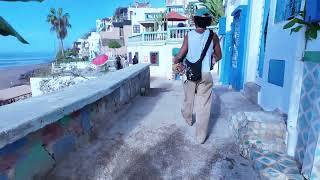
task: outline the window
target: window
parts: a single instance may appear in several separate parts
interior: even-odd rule
[[[133,25],[133,33],[140,33],[140,25]]]
[[[150,52],[150,61],[151,65],[159,66],[159,52]]]
[[[301,0],[277,0],[276,10],[275,23],[276,23],[280,22],[285,21],[292,18],[298,14],[300,12],[301,8]]]
[[[306,21],[311,22],[320,22],[320,1],[318,0],[306,0]]]

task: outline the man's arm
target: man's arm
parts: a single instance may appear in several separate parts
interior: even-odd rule
[[[189,36],[185,35],[183,43],[181,48],[180,49],[179,53],[173,58],[173,62],[176,64],[177,63],[182,62],[183,58],[184,57],[185,57],[188,51],[188,37]]]
[[[217,62],[222,59],[222,53],[220,45],[220,40],[217,34],[215,33],[214,32],[213,41],[215,45],[214,48],[213,62],[214,61],[213,63],[215,64]]]

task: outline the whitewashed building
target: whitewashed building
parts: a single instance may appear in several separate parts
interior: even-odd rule
[[[188,5],[189,1],[184,0],[180,0],[176,1],[166,1],[167,8],[129,8],[129,12],[134,15],[132,17],[133,36],[129,37],[128,42],[128,57],[130,61],[134,56],[138,57],[139,63],[151,63],[150,71],[152,76],[160,77],[168,79],[173,79],[177,78],[173,72],[172,67],[172,59],[174,55],[178,52],[182,45],[183,39],[187,32],[194,29],[194,27],[188,27],[186,20],[182,20],[177,22],[167,22],[157,29],[154,28],[156,23],[155,19],[162,13],[168,14],[171,12],[177,13],[181,17],[187,18],[184,15],[186,6]],[[178,27],[178,23],[183,23],[185,27]],[[211,27],[211,29],[217,30],[217,27]]]
[[[156,20],[161,14],[165,12],[166,8],[149,8],[151,7],[141,8],[132,7],[128,8],[128,12],[129,10],[130,17],[132,24],[132,35],[136,35],[147,31],[156,31],[155,26]]]
[[[96,57],[96,56],[100,54],[100,34],[96,32],[91,32],[87,40],[88,41],[89,49],[89,58],[92,59]]]

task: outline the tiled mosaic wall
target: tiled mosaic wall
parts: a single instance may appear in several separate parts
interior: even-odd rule
[[[54,123],[47,126],[19,140],[0,149],[0,180],[5,180],[12,179],[19,180],[38,179],[43,177],[53,166],[64,158],[68,153],[73,151],[78,147],[85,143],[90,142],[94,137],[100,123],[108,123],[110,115],[119,109],[124,104],[129,102],[141,92],[141,88],[149,89],[150,83],[149,68],[146,71],[139,74],[127,81],[122,83],[120,87],[107,96],[94,103],[88,105],[79,110],[68,115]]]
[[[296,153],[296,157],[298,161],[302,164],[302,174],[308,179],[320,179],[320,137],[319,139],[320,131],[320,64],[316,63],[308,62],[304,62],[304,68],[303,87],[302,87],[299,113],[298,124],[298,139]]]

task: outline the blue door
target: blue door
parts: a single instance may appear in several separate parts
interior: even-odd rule
[[[268,21],[270,6],[270,0],[265,0],[264,12],[263,17],[262,29],[260,43],[259,61],[258,62],[258,76],[259,78],[263,78],[263,71],[265,55],[265,50],[267,34],[268,25]]]
[[[232,49],[232,32],[230,31],[228,31],[225,36],[224,40],[223,55],[223,60],[221,61],[220,78],[221,83],[225,85],[230,85],[230,77],[231,67]]]
[[[230,80],[231,84],[234,89],[239,91],[243,88],[244,78],[244,71],[246,47],[247,29],[247,6],[239,6],[232,14],[233,18],[234,17],[232,25],[232,54],[231,65]]]

